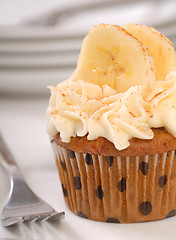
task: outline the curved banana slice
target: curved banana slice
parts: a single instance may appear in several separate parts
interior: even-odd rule
[[[143,44],[149,48],[152,56],[154,60],[156,67],[156,80],[160,80],[161,81],[165,80],[166,75],[171,72],[171,71],[176,70],[176,55],[175,50],[171,42],[164,36],[153,28],[148,26],[129,23],[123,26],[126,30],[139,40]]]
[[[130,34],[122,28],[115,25],[101,24],[92,28],[84,40],[81,48],[81,52],[78,61],[77,67],[71,79],[74,81],[76,81],[80,79],[85,81],[100,85],[100,86],[107,85],[117,90],[117,92],[123,92],[129,89],[129,87],[143,84],[150,85],[155,79],[155,67],[154,62],[149,50],[145,47],[136,39]]]

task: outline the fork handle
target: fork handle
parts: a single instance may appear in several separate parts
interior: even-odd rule
[[[2,157],[0,159],[0,163],[4,166],[8,173],[12,176],[17,176],[22,177],[22,176],[18,167],[15,161],[6,144],[2,137],[1,132],[0,134],[0,154]]]

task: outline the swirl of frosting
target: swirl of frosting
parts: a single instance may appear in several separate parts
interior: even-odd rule
[[[129,141],[132,137],[143,139],[152,139],[154,136],[153,132],[151,128],[165,127],[167,131],[176,137],[176,126],[175,122],[176,116],[176,70],[167,75],[165,81],[155,81],[152,92],[147,96],[144,97],[142,93],[141,86],[130,87],[125,93],[118,93],[113,89],[107,85],[101,86],[79,80],[75,83],[70,79],[54,87],[50,87],[51,93],[50,103],[47,111],[48,119],[48,125],[47,127],[49,135],[54,135],[59,132],[63,142],[69,142],[71,137],[87,135],[87,140],[93,140],[99,137],[104,137],[114,144],[119,151],[126,148],[130,145]]]

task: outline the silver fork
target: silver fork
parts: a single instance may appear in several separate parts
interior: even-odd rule
[[[15,224],[19,222],[24,223],[39,221],[52,220],[60,219],[64,218],[66,212],[59,212],[55,211],[52,207],[35,195],[28,186],[25,181],[19,169],[0,134],[0,163],[4,166],[8,173],[10,177],[11,183],[11,187],[9,196],[7,201],[2,211],[1,220],[3,226],[9,226]]]

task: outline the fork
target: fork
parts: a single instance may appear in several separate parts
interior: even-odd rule
[[[4,167],[7,171],[10,177],[11,187],[9,196],[7,201],[2,211],[1,220],[3,226],[9,226],[20,222],[21,223],[35,222],[36,221],[55,220],[64,218],[66,212],[59,212],[55,211],[52,207],[35,195],[26,183],[19,169],[7,147],[0,133],[0,162]]]

